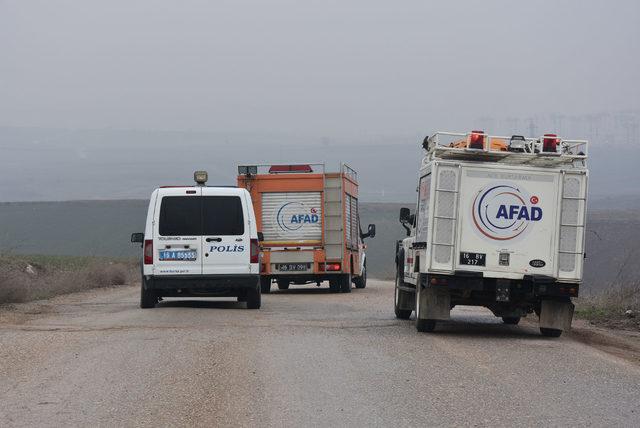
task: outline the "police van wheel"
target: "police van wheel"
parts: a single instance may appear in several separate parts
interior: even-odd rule
[[[278,289],[283,290],[288,290],[290,285],[290,281],[280,280],[277,282],[278,288]]]
[[[247,290],[245,295],[246,301],[247,309],[259,309],[261,306],[261,293],[259,288],[255,286],[255,288]]]
[[[358,289],[363,289],[366,287],[367,275],[366,269],[366,265],[365,265],[362,270],[361,275],[354,280],[355,287]]]
[[[145,289],[145,281],[143,278],[141,286],[141,291],[140,308],[146,309],[155,307],[159,300],[157,295],[154,291],[149,289]]]
[[[351,291],[352,281],[351,276],[350,274],[346,274],[341,277],[340,282],[340,291],[343,293],[350,293]]]
[[[271,285],[271,278],[267,276],[261,276],[260,279],[260,287],[261,293],[267,294],[270,293]]]

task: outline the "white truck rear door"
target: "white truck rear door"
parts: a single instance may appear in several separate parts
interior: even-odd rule
[[[201,187],[183,187],[181,188],[167,188],[161,189],[156,203],[154,218],[154,275],[198,275],[202,273],[202,239],[201,232],[202,228]]]
[[[462,172],[462,182],[460,188],[460,196],[457,251],[454,257],[456,270],[475,270],[485,272],[485,276],[524,275],[537,275],[556,276],[556,242],[558,231],[559,183],[560,174],[556,171],[526,170],[520,169],[463,167]]]
[[[245,274],[250,273],[250,227],[248,223],[249,215],[245,199],[235,189],[227,191],[216,189],[203,188],[202,204],[203,220],[202,255],[202,271],[204,275],[223,274]]]

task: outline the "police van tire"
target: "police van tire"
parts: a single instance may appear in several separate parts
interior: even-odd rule
[[[516,325],[520,323],[521,317],[502,317],[504,324],[512,325]]]
[[[260,309],[261,305],[261,290],[256,286],[255,288],[247,290],[245,295],[246,301],[247,309]]]
[[[281,290],[288,290],[290,285],[290,282],[285,280],[278,280],[277,283],[278,289]]]
[[[350,274],[346,274],[342,276],[340,280],[340,292],[345,293],[351,293],[352,283],[351,275]]]
[[[157,294],[153,290],[145,288],[145,281],[143,277],[141,287],[141,291],[140,308],[145,309],[154,308],[159,300]]]
[[[563,330],[547,328],[542,328],[541,326],[540,330],[541,334],[546,337],[551,337],[556,338],[561,336],[563,331]]]
[[[362,270],[361,275],[353,280],[354,284],[357,289],[364,289],[366,286],[367,276],[366,267],[366,263]]]
[[[260,289],[261,293],[265,294],[269,294],[271,289],[271,278],[267,276],[260,276]]]
[[[428,319],[420,319],[416,318],[416,328],[418,332],[433,332],[435,328],[436,324],[436,320]]]

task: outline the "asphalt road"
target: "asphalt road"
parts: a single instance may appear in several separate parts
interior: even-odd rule
[[[533,325],[505,326],[484,309],[455,308],[452,321],[442,325],[435,334],[417,334],[412,321],[398,321],[392,314],[392,283],[371,281],[368,288],[347,294],[329,294],[327,288],[295,289],[263,296],[263,309],[251,312],[238,303],[215,299],[183,301],[172,299],[151,310],[138,310],[138,289],[133,287],[91,291],[0,310],[0,426],[158,426],[175,425],[238,426],[425,426],[458,425],[483,426],[640,426],[640,366],[568,337],[550,339],[541,337]]]

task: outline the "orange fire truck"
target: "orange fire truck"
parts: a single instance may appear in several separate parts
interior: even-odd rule
[[[350,292],[353,282],[358,289],[366,287],[366,257],[363,239],[375,236],[375,225],[369,225],[365,233],[361,231],[358,208],[358,188],[357,173],[347,165],[342,164],[339,172],[325,172],[324,164],[300,164],[296,165],[242,165],[238,167],[238,186],[250,192],[254,207],[261,246],[261,257],[260,269],[262,293],[269,293],[274,280],[280,289],[288,289],[291,284],[305,284],[314,283],[320,287],[321,281],[328,281],[332,292]]]

